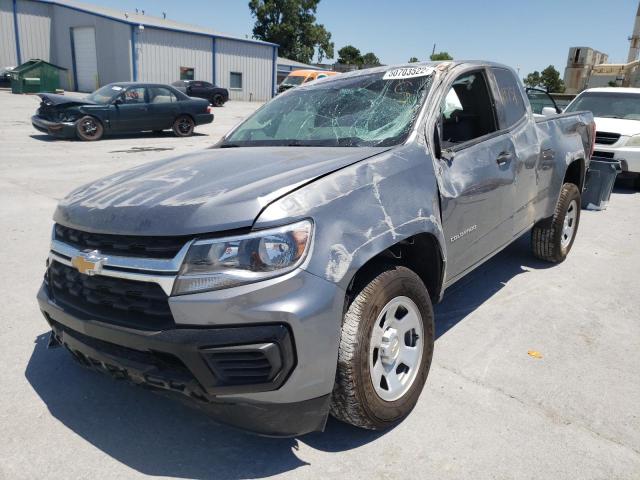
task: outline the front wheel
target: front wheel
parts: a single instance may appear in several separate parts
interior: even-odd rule
[[[186,115],[180,115],[174,122],[173,126],[173,130],[176,136],[183,137],[187,137],[193,135],[195,125],[194,120],[190,117]]]
[[[375,276],[358,290],[345,315],[341,335],[336,380],[331,403],[331,413],[335,418],[359,427],[376,430],[388,428],[400,422],[414,407],[422,390],[430,368],[434,344],[433,310],[428,293],[421,279],[411,270],[404,267],[390,267]]]
[[[103,136],[104,130],[103,126],[96,118],[89,116],[85,116],[76,121],[76,133],[79,139],[86,141],[94,141],[99,140]]]
[[[581,196],[578,187],[571,183],[565,183],[562,188],[553,217],[540,222],[533,227],[532,234],[532,249],[535,256],[540,259],[554,263],[559,263],[565,260],[572,247],[578,228],[580,217]]]

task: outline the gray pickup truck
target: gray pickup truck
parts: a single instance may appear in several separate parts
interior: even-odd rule
[[[57,206],[45,278],[37,297],[41,309],[52,330],[50,346],[64,345],[81,364],[129,381],[193,398],[224,422],[265,435],[290,436],[324,429],[328,414],[359,427],[382,430],[402,420],[415,405],[428,375],[434,348],[434,316],[432,307],[452,284],[523,235],[531,231],[533,255],[551,262],[562,262],[572,247],[580,217],[580,197],[595,138],[592,114],[579,112],[535,119],[520,82],[511,68],[487,62],[446,62],[375,68],[328,78],[286,92],[263,106],[210,149],[148,164],[104,178],[75,190]]]

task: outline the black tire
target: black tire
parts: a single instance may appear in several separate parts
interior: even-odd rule
[[[635,189],[640,190],[640,174],[637,174],[634,179],[634,185]]]
[[[216,107],[220,107],[223,106],[224,102],[223,96],[219,94],[214,95],[214,96],[212,100],[212,105]]]
[[[186,115],[179,115],[174,122],[172,129],[175,135],[181,137],[188,137],[193,135],[195,124],[194,120],[190,116]]]
[[[85,141],[95,141],[101,139],[104,133],[104,128],[100,121],[93,117],[89,116],[85,116],[76,121],[76,134],[79,139]]]
[[[575,240],[579,225],[581,197],[579,189],[575,184],[569,183],[565,183],[562,188],[555,210],[553,217],[540,222],[533,227],[532,234],[532,249],[535,256],[539,259],[554,263],[559,263],[565,260]],[[563,231],[565,219],[569,213],[570,208],[575,210],[572,234],[569,240]]]
[[[429,372],[433,353],[434,339],[433,311],[428,292],[420,278],[409,268],[391,266],[373,273],[356,292],[344,316],[340,342],[336,378],[330,409],[331,414],[339,420],[363,428],[377,430],[389,428],[398,423],[411,412],[417,402]],[[418,308],[421,317],[423,334],[422,345],[422,355],[415,378],[406,392],[395,401],[385,401],[376,393],[370,371],[370,351],[372,331],[381,312],[390,301],[401,296],[410,298]]]

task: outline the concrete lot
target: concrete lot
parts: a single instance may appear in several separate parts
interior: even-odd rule
[[[438,340],[429,380],[416,409],[403,424],[385,434],[356,430],[330,419],[325,433],[279,440],[254,437],[214,423],[201,413],[154,393],[79,368],[64,350],[46,350],[46,326],[34,299],[43,274],[54,208],[57,201],[76,186],[112,172],[152,160],[203,148],[215,142],[226,130],[259,105],[233,102],[217,110],[214,124],[196,129],[201,135],[179,140],[170,134],[121,137],[92,143],[52,140],[32,129],[29,118],[37,106],[37,98],[0,92],[0,229],[4,233],[0,257],[0,293],[3,307],[0,314],[0,479],[77,478],[123,479],[150,475],[164,477],[233,479],[277,476],[281,478],[478,478],[593,479],[640,478],[640,193],[620,185],[605,212],[584,212],[573,251],[567,261],[555,267],[536,261],[530,254],[526,237],[450,289],[436,310]],[[527,355],[530,350],[541,352],[542,359]]]

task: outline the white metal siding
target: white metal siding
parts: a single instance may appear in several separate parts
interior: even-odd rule
[[[53,6],[52,43],[54,47],[51,62],[69,70],[63,83],[63,88],[73,89],[73,69],[71,47],[71,29],[75,27],[94,27],[97,59],[98,77],[98,82],[100,86],[119,81],[132,81],[131,64],[131,26],[105,18],[59,6]]]
[[[77,86],[77,90],[83,92],[92,92],[98,88],[98,77],[97,58],[95,38],[95,27],[76,27],[72,29],[74,49]]]
[[[47,61],[51,61],[51,26],[52,6],[44,3],[25,0],[19,0],[17,3],[17,15],[22,61],[24,62],[31,59],[41,59]]]
[[[255,101],[265,101],[270,99],[272,95],[272,83],[274,67],[273,62],[273,47],[266,45],[254,44],[228,39],[216,38],[216,84],[229,89],[230,98],[234,100]],[[230,90],[230,72],[237,72],[242,73],[242,90]]]
[[[174,32],[150,28],[146,28],[142,31],[136,29],[136,48],[138,81],[170,83],[180,79],[180,67],[189,67],[194,68],[194,78],[197,80],[212,81],[212,45],[211,38],[206,36]]]
[[[0,0],[0,68],[7,66],[17,66],[17,58],[13,14],[13,7],[12,0]]]

